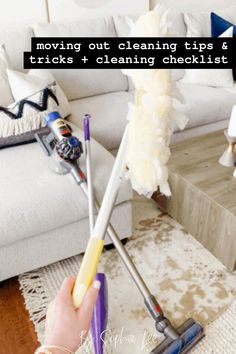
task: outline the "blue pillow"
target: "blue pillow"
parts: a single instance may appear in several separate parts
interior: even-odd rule
[[[224,19],[216,14],[212,12],[211,15],[211,29],[212,37],[218,37],[230,27],[233,26],[233,35],[236,36],[236,26],[228,21]]]
[[[212,12],[211,15],[211,29],[212,37],[218,37],[228,29],[228,28],[233,26],[233,37],[236,37],[236,26],[216,14]],[[235,82],[236,80],[236,68],[234,68],[233,71],[233,76]]]

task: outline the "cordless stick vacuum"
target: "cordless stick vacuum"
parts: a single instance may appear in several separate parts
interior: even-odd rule
[[[183,325],[176,329],[172,326],[170,322],[165,316],[159,304],[148,288],[129,255],[112,226],[109,222],[120,186],[124,178],[124,174],[126,169],[125,160],[129,125],[127,125],[113,168],[111,175],[94,228],[85,253],[72,295],[75,307],[79,307],[87,290],[94,278],[103,247],[105,234],[107,232],[122,260],[134,281],[142,296],[147,309],[154,320],[157,331],[161,333],[165,336],[165,340],[150,353],[155,354],[175,354],[186,353],[205,335],[202,326],[190,317]],[[77,183],[80,185],[86,196],[88,196],[88,192],[85,180],[78,165],[73,158],[74,154],[71,155],[72,158],[68,163],[67,154],[65,160],[61,153],[61,163],[68,168]],[[48,138],[38,137],[37,139],[41,144]],[[95,205],[98,211],[99,205],[95,200]],[[59,137],[55,135],[54,139]]]

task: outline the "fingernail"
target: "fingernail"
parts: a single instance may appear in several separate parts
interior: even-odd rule
[[[99,290],[101,286],[101,282],[99,280],[95,280],[93,284],[93,287],[98,290]]]

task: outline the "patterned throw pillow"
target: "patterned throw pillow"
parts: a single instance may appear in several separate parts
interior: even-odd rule
[[[45,127],[44,117],[50,112],[57,109],[58,101],[56,94],[56,83],[53,83],[42,90],[7,107],[0,107],[0,148],[6,147],[12,145],[16,145],[34,140],[34,133],[40,129]]]
[[[68,100],[60,86],[56,81],[54,77],[48,70],[36,69],[31,69],[27,74],[18,71],[7,69],[8,80],[14,99],[12,102],[21,100],[32,95],[33,94],[41,90],[52,83],[52,82],[56,82],[57,92],[57,98],[59,102],[58,111],[63,118],[67,117],[71,112],[70,104],[69,104]]]

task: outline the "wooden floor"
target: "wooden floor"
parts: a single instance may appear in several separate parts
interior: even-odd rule
[[[19,284],[17,278],[13,278],[11,279],[0,283],[0,354],[33,354],[35,350],[39,344],[38,344],[33,324],[29,319],[28,313],[25,309],[24,300],[19,289]]]

